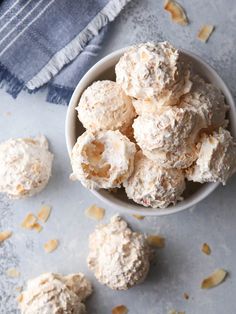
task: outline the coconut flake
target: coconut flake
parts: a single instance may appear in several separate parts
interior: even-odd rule
[[[3,231],[1,232],[0,233],[0,243],[4,241],[12,236],[12,232],[10,231]]]
[[[218,285],[223,282],[228,272],[223,269],[218,269],[212,273],[213,274],[203,280],[201,284],[201,288],[203,289],[207,289],[212,288]]]
[[[41,232],[43,228],[39,223],[35,223],[32,227],[32,229],[39,233],[40,232]]]
[[[105,209],[97,206],[98,205],[93,205],[89,207],[85,210],[85,215],[90,218],[96,220],[100,220],[104,218],[105,213]]]
[[[112,310],[112,314],[127,314],[128,312],[128,311],[127,307],[123,305],[121,305],[114,307]]]
[[[12,278],[16,278],[20,276],[20,272],[15,268],[9,268],[6,272],[6,274],[7,276]]]
[[[44,224],[47,221],[50,215],[51,211],[51,207],[47,205],[44,205],[39,212],[37,216],[39,220],[43,222]]]
[[[50,253],[57,249],[57,248],[59,244],[58,240],[54,239],[50,240],[46,243],[44,245],[44,249],[46,253]]]
[[[200,40],[204,42],[207,42],[209,38],[214,30],[215,27],[212,25],[203,25],[199,31],[197,35],[197,38]]]
[[[33,215],[35,214],[29,213],[24,219],[21,225],[23,228],[28,229],[32,229],[36,222],[37,222],[37,218]]]
[[[133,214],[132,216],[137,219],[139,220],[143,220],[145,217],[146,216],[139,215],[137,214]]]
[[[177,2],[173,0],[166,0],[164,5],[164,9],[170,13],[171,14],[171,18],[173,22],[177,23],[183,26],[187,25],[189,23],[188,20],[187,16],[184,10],[181,5]]]
[[[147,238],[147,240],[148,244],[152,247],[159,248],[164,248],[165,246],[165,238],[158,235],[149,235]]]

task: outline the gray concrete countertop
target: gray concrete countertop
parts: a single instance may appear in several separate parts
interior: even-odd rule
[[[15,288],[22,285],[28,279],[47,271],[60,272],[65,274],[82,271],[91,279],[94,287],[94,293],[88,302],[88,314],[109,314],[113,306],[123,304],[127,306],[130,314],[165,314],[172,309],[184,311],[188,314],[236,314],[235,296],[236,292],[236,230],[235,226],[236,216],[235,194],[236,184],[236,176],[229,181],[227,187],[220,187],[209,197],[196,207],[194,211],[187,211],[174,215],[159,218],[147,217],[141,222],[127,213],[126,218],[134,229],[149,233],[159,233],[166,237],[166,248],[158,251],[156,260],[145,282],[125,292],[115,292],[99,284],[87,268],[86,263],[88,237],[97,223],[84,216],[85,208],[95,203],[106,208],[105,222],[115,213],[112,208],[108,208],[98,200],[78,183],[71,182],[68,178],[71,170],[65,144],[64,127],[66,107],[45,103],[45,93],[30,95],[23,93],[15,101],[1,90],[0,95],[1,102],[0,111],[0,141],[13,137],[20,137],[43,133],[49,138],[51,149],[55,155],[52,177],[46,189],[40,194],[30,199],[21,201],[10,201],[0,196],[0,230],[10,229],[14,233],[11,239],[0,245],[0,314],[17,313],[16,292]],[[190,26],[182,27],[172,23],[167,13],[162,10],[163,0],[133,0],[112,25],[99,58],[116,49],[137,42],[152,40],[168,40],[179,47],[190,50],[202,57],[214,67],[229,86],[236,97],[236,56],[235,52],[236,42],[236,11],[235,0],[201,0],[195,1],[181,0],[191,22]],[[52,215],[40,234],[21,229],[20,224],[28,211],[36,213],[43,202],[53,207]],[[223,284],[209,291],[200,290],[201,280],[217,268],[224,268],[229,271],[229,276]],[[206,45],[196,40],[196,33],[203,23],[213,23],[217,28]],[[59,248],[53,254],[44,254],[43,244],[52,237],[60,240]],[[6,276],[5,271],[12,266],[22,272],[20,278],[11,279]],[[208,257],[200,251],[203,242],[209,243],[213,253]],[[190,295],[189,301],[183,298],[184,291]]]

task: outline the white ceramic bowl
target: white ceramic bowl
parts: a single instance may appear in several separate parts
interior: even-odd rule
[[[186,191],[184,193],[184,200],[178,203],[174,206],[170,206],[165,209],[154,209],[141,206],[128,199],[123,189],[119,189],[117,193],[111,193],[105,190],[90,191],[110,206],[115,207],[116,210],[128,212],[133,214],[148,215],[153,215],[157,216],[171,214],[190,208],[194,206],[205,198],[216,189],[219,184],[217,183],[209,183],[203,184],[188,182]],[[84,129],[77,116],[77,112],[75,109],[84,90],[96,80],[102,80],[106,79],[111,80],[115,80],[115,73],[114,68],[119,59],[127,48],[124,48],[116,51],[103,58],[98,62],[86,73],[77,86],[70,101],[67,113],[65,130],[66,136],[66,142],[69,155],[79,135],[83,133]],[[224,94],[228,105],[231,107],[228,115],[230,122],[229,128],[233,136],[236,137],[236,111],[233,98],[229,90],[224,82],[215,71],[205,62],[201,60],[198,56],[186,51],[182,51],[185,60],[192,65],[193,72],[200,75],[207,81],[220,88]]]

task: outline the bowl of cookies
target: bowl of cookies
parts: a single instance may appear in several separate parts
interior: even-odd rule
[[[121,49],[112,53],[99,61],[88,71],[76,87],[69,104],[66,120],[66,142],[72,168],[71,179],[79,182],[99,198],[118,210],[143,215],[165,215],[175,213],[194,206],[214,191],[221,182],[224,186],[236,170],[236,111],[233,97],[223,80],[208,64],[192,53],[177,49],[168,42],[148,42]]]

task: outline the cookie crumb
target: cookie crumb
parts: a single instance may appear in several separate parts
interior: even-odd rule
[[[8,277],[15,278],[20,277],[20,272],[15,268],[9,268],[8,270],[7,268],[6,274]]]
[[[183,298],[186,300],[190,299],[189,298],[189,294],[185,292],[183,295]]]
[[[22,286],[19,286],[15,287],[15,289],[16,292],[20,292],[24,289],[23,288]]]
[[[201,250],[204,254],[209,255],[211,254],[211,250],[210,246],[206,243],[203,243]]]
[[[21,294],[17,296],[16,299],[18,303],[21,303],[23,300],[23,294]]]

